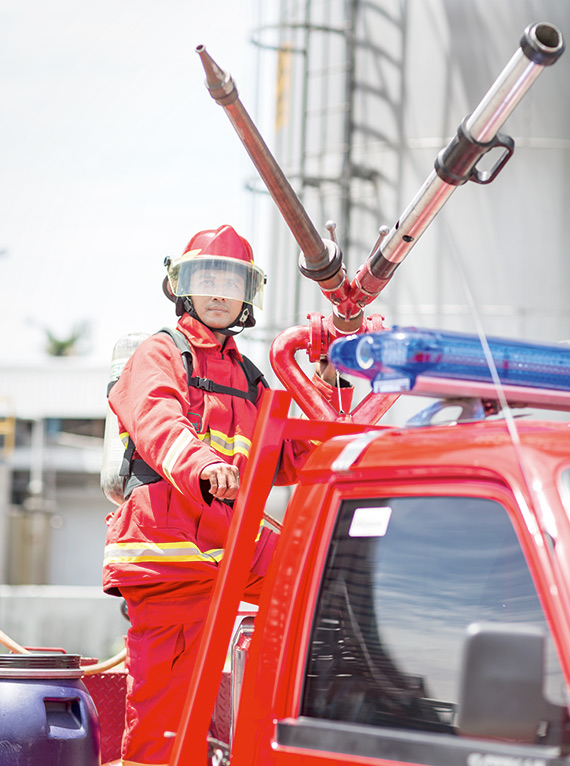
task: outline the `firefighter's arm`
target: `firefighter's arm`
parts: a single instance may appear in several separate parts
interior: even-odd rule
[[[333,365],[329,361],[327,357],[320,357],[322,358],[315,363],[315,371],[318,376],[330,385],[334,386],[337,379],[337,372]]]
[[[330,363],[326,357],[323,357],[315,363],[315,372],[312,383],[326,400],[338,411],[350,412],[354,390],[353,386],[339,374],[335,367]]]
[[[123,427],[131,437],[141,458],[183,494],[203,503],[200,485],[200,476],[209,465],[220,464],[220,457],[198,438],[197,432],[186,415],[190,408],[185,370],[179,352],[166,336],[154,335],[142,343],[130,358],[119,379],[110,392],[109,402]]]

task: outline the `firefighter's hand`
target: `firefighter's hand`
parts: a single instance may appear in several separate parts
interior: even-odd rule
[[[330,385],[335,386],[337,382],[337,375],[335,367],[328,361],[327,357],[321,357],[321,359],[315,363],[315,368],[316,374],[322,379]]]
[[[239,471],[237,467],[226,463],[214,463],[206,467],[200,474],[200,479],[210,482],[209,492],[216,498],[222,500],[232,500],[236,497],[239,486]]]

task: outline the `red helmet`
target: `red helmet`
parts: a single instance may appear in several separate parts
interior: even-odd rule
[[[194,295],[212,295],[241,301],[262,309],[263,291],[265,280],[264,271],[255,265],[251,245],[229,225],[224,225],[215,230],[203,230],[194,235],[186,247],[181,257],[172,261],[167,258],[168,280],[173,294],[177,297],[184,297]]]

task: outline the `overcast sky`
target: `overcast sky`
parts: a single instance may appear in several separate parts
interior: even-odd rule
[[[151,332],[174,319],[172,307],[160,294],[164,255],[179,255],[194,231],[229,223],[244,229],[247,205],[244,179],[250,170],[244,151],[221,108],[208,95],[195,45],[203,43],[217,62],[233,74],[245,103],[252,103],[254,95],[250,80],[253,58],[249,37],[253,25],[252,2],[179,0],[0,0],[0,85],[2,116],[0,123],[0,211],[0,358],[5,362],[15,358],[32,358],[43,352],[46,328],[63,337],[82,321],[91,324],[90,356],[108,361],[114,341],[125,332],[136,330]]]

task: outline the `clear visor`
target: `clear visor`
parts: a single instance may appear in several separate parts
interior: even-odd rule
[[[168,280],[175,296],[213,296],[242,301],[262,310],[263,304],[264,272],[252,263],[241,262],[234,259],[218,256],[205,256],[195,257],[182,256],[182,258],[171,262],[168,267]]]

